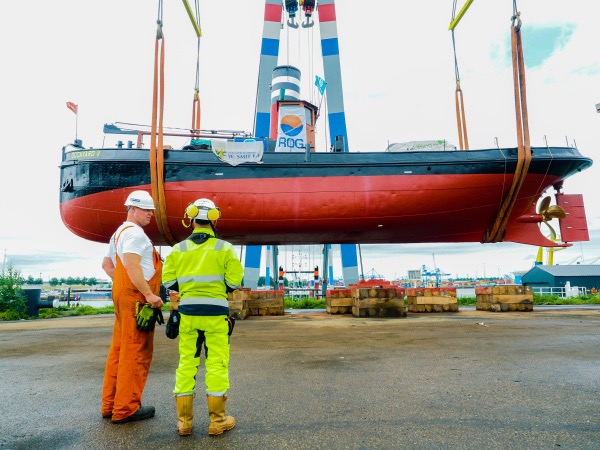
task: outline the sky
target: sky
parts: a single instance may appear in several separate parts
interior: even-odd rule
[[[102,134],[103,124],[118,122],[149,124],[151,116],[154,49],[158,2],[143,0],[84,2],[77,0],[9,2],[3,8],[4,38],[0,44],[0,56],[5,68],[0,75],[0,93],[4,114],[0,125],[4,143],[0,156],[0,190],[2,197],[0,242],[4,265],[10,263],[26,277],[106,277],[100,266],[107,246],[81,239],[65,229],[59,214],[59,167],[62,147],[78,136],[87,148],[111,144]],[[388,143],[442,138],[458,145],[454,107],[455,74],[451,34],[448,28],[452,15],[452,1],[398,2],[371,0],[366,6],[344,1],[336,4],[343,90],[350,151],[386,149]],[[600,67],[598,6],[588,0],[518,0],[523,26],[531,145],[575,145],[586,156],[596,159],[600,146],[600,116],[594,106],[600,102]],[[203,129],[252,130],[265,2],[258,0],[222,2],[200,0],[200,18],[203,34],[200,43],[199,82]],[[482,148],[517,146],[509,39],[513,1],[475,1],[454,32],[471,149]],[[405,277],[409,270],[435,266],[454,276],[497,276],[532,268],[538,248],[514,243],[474,244],[361,245],[360,264],[365,275],[376,273],[388,278]],[[167,0],[162,8],[166,70],[165,126],[186,127],[190,123],[197,62],[197,40],[181,1]],[[591,239],[555,253],[554,263],[589,262],[600,256],[599,162],[565,182],[564,193],[583,193]],[[310,32],[282,31],[279,63],[296,65],[302,72],[303,98],[319,104],[313,77],[323,75],[317,25]],[[326,125],[317,123],[317,150],[326,146]],[[342,275],[338,251],[334,248],[334,276]],[[80,106],[78,118],[65,106],[68,100]],[[320,249],[311,249],[305,258],[318,262]],[[298,251],[285,248],[282,260]]]

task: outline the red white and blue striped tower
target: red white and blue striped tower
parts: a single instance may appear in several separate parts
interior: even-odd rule
[[[256,137],[268,138],[270,133],[271,101],[271,88],[272,74],[278,62],[279,48],[283,9],[282,0],[265,0],[263,32],[261,46],[255,116],[255,126],[254,133]],[[262,246],[247,246],[245,256],[244,267],[245,265],[244,284],[246,288],[257,289],[259,280]],[[267,245],[267,272],[265,280],[268,285],[271,265],[271,247]]]
[[[325,80],[327,81],[327,91],[326,100],[331,143],[343,141],[342,151],[348,151],[348,143],[343,98],[335,6],[335,0],[319,0],[317,5],[318,18],[320,26],[321,42]],[[265,0],[265,7],[258,80],[255,119],[255,137],[270,137],[271,125],[272,90],[273,70],[278,66],[279,46],[283,20],[283,0]],[[341,244],[341,251],[343,276],[346,285],[359,281],[357,247],[353,244]],[[246,249],[244,285],[252,289],[256,289],[260,272],[261,246],[248,246]],[[273,263],[267,260],[267,268]],[[267,275],[266,282],[270,281]]]
[[[263,32],[260,57],[255,116],[255,136],[265,138],[269,137],[270,129],[271,105],[271,86],[273,71],[278,66],[278,61],[280,38],[282,23],[283,7],[282,0],[265,0],[265,6]]]
[[[328,120],[330,135],[330,143],[334,143],[341,138],[343,142],[342,151],[348,152],[348,143],[341,76],[341,69],[335,5],[335,0],[318,0],[318,15],[323,63],[324,75],[327,82],[327,90],[326,101],[328,113]],[[359,281],[357,247],[353,244],[341,244],[342,269],[344,281],[348,285]]]
[[[335,5],[335,0],[320,0],[318,4],[318,14],[324,73],[325,79],[327,82],[327,93],[326,98],[328,113],[328,119],[330,134],[330,143],[336,142],[336,137],[342,136],[344,140],[344,146],[343,151],[348,151],[348,145],[341,76],[341,69]]]

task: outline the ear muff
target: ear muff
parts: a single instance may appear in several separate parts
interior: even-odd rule
[[[210,209],[209,211],[208,209],[207,216],[208,220],[213,221],[214,221],[218,220],[221,216],[220,210],[216,209]]]
[[[196,217],[198,215],[199,211],[198,207],[192,203],[193,204],[188,205],[185,211],[185,215],[190,218],[192,219]]]
[[[190,219],[190,221],[196,219],[200,213],[200,208],[192,203],[186,207],[184,219],[186,217]],[[206,209],[202,209],[206,211],[206,216],[209,221],[213,222],[219,219],[221,216],[220,210],[217,208]]]

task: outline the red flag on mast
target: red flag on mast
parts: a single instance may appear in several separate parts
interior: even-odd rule
[[[78,105],[77,105],[72,102],[66,102],[66,105],[68,109],[69,109],[76,114],[78,114]]]

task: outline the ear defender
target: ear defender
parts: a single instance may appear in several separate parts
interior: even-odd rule
[[[184,227],[189,228],[194,217],[198,215],[199,211],[198,207],[192,203],[187,206],[185,211],[184,214],[184,218],[182,219],[182,223]],[[185,218],[189,219],[188,223],[185,222]]]
[[[188,205],[185,211],[185,215],[191,219],[195,218],[198,214],[199,212],[199,208],[195,205],[193,203],[189,205]]]
[[[199,216],[200,212],[200,208],[192,203],[185,208],[184,218],[181,223],[187,228],[191,227],[191,222]],[[219,219],[221,215],[219,208],[211,209],[202,208],[206,211],[206,216],[209,221],[213,222]],[[185,222],[185,219],[189,219],[188,223]]]
[[[221,216],[220,210],[216,209],[209,209],[207,213],[207,217],[211,222],[214,221],[218,220]]]

